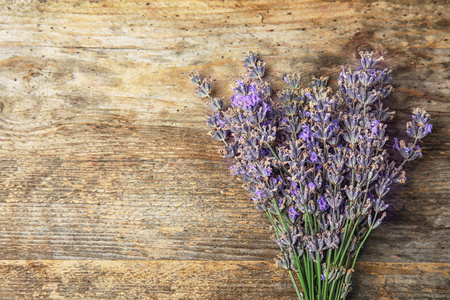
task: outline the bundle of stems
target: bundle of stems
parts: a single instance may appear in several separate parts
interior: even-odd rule
[[[207,101],[214,113],[206,121],[211,128],[211,138],[222,142],[224,146],[221,152],[225,158],[232,158],[234,162],[230,169],[232,174],[240,177],[257,209],[266,213],[275,232],[274,239],[281,250],[276,260],[280,266],[288,270],[298,298],[307,300],[324,299],[345,299],[351,288],[351,279],[358,256],[370,233],[379,226],[385,217],[388,206],[384,201],[392,183],[404,183],[406,179],[403,165],[423,155],[419,144],[423,138],[431,132],[430,116],[422,109],[414,109],[412,121],[406,124],[406,134],[412,141],[395,141],[393,147],[402,159],[399,163],[391,160],[385,146],[387,139],[386,132],[387,122],[394,114],[382,106],[392,91],[390,70],[377,68],[383,57],[374,60],[373,53],[361,52],[360,66],[354,71],[342,67],[336,93],[327,85],[328,77],[314,78],[306,88],[300,88],[300,75],[282,76],[288,87],[275,92],[269,82],[263,80],[265,73],[265,64],[255,53],[249,53],[243,61],[247,71],[236,83],[230,105],[225,108],[224,99],[212,97],[212,81],[208,78],[202,79],[197,72],[191,73],[191,80],[196,86],[195,92],[197,96]]]

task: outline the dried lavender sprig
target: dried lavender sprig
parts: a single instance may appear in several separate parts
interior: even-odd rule
[[[256,104],[261,102],[261,99],[254,85],[247,85],[242,82],[244,81],[237,81],[238,85],[235,89],[236,93],[231,99],[233,112],[235,112],[234,107],[236,106],[246,111],[251,110]],[[198,73],[191,73],[191,81],[197,85],[196,95],[202,98],[208,98],[214,102],[210,105],[214,110],[219,112],[216,116],[209,119],[207,123],[210,126],[215,128],[221,125],[219,115],[223,108],[223,103],[218,103],[221,105],[215,105],[218,101],[209,95],[211,90],[210,85],[206,85],[204,80],[202,81]],[[262,78],[264,75],[264,64],[256,59],[256,55],[249,54],[244,61],[250,72],[249,77],[252,78],[257,78],[262,82]],[[234,150],[229,150],[230,148],[225,140],[227,136],[227,131],[217,130],[211,133],[213,138],[222,140],[226,144],[225,151],[225,156],[234,156]],[[256,116],[261,120],[267,112],[267,107],[263,105],[262,109],[260,109],[260,114]],[[290,269],[291,278],[299,298],[304,298],[298,290],[295,279],[292,276],[291,270]],[[269,98],[272,92],[269,85],[265,84],[264,89],[265,93]],[[294,249],[294,259],[297,266],[297,273],[302,271],[298,270],[300,265],[297,254]],[[273,155],[278,159],[275,152],[274,152],[269,143],[271,139],[269,139],[264,142]],[[272,222],[275,230],[277,228],[274,222],[271,213],[268,213],[269,218]],[[284,221],[283,217],[278,210],[280,221]],[[238,119],[237,120],[240,126],[244,125],[242,121]],[[304,285],[302,276],[299,277],[300,282]],[[268,174],[269,170],[263,170],[264,173]],[[278,230],[276,230],[277,239],[279,236]],[[263,131],[259,122],[258,127]],[[248,128],[245,128],[248,134]],[[283,262],[279,264],[283,266]],[[289,229],[285,228],[286,232]],[[283,254],[283,248],[281,248]],[[211,81],[206,81],[208,83]]]

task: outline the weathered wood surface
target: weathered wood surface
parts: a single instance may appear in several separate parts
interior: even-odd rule
[[[131,299],[293,299],[291,283],[287,275],[271,262],[257,261],[225,261],[127,260],[35,260],[31,261],[15,260],[0,262],[0,275],[7,281],[0,293],[0,297],[7,298],[12,295],[25,298],[35,297],[50,298],[78,298]],[[352,299],[368,299],[370,295],[376,295],[377,299],[391,299],[391,291],[395,289],[397,298],[410,299],[421,299],[440,294],[443,300],[447,291],[444,283],[450,274],[449,270],[444,270],[442,264],[424,263],[407,264],[401,263],[378,263],[365,262],[357,264],[359,269],[364,270],[355,281],[355,291]],[[421,291],[421,295],[411,293],[411,289]]]
[[[424,158],[415,162],[408,175],[408,183],[392,192],[389,219],[374,233],[364,249],[357,270],[351,299],[448,299],[450,263],[449,240],[449,124],[449,9],[446,1],[369,1],[346,3],[310,1],[105,1],[1,0],[0,13],[0,298],[41,298],[260,299],[295,299],[295,293],[285,272],[271,262],[277,251],[264,216],[255,211],[236,180],[227,175],[229,166],[217,153],[218,145],[208,138],[204,120],[207,110],[193,95],[187,75],[195,69],[218,80],[217,95],[230,96],[229,85],[242,70],[240,58],[249,50],[258,51],[268,63],[269,77],[279,86],[282,72],[300,71],[307,78],[314,74],[336,77],[342,65],[356,66],[358,51],[372,49],[386,58],[385,64],[394,68],[395,92],[389,106],[397,112],[391,135],[404,130],[404,123],[413,107],[425,107],[433,116],[434,131],[424,145]]]

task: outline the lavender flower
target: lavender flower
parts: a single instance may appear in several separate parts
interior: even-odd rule
[[[296,216],[301,215],[292,207],[290,207],[289,210],[289,217],[293,223],[293,220],[294,222]]]
[[[300,135],[299,134],[298,138],[303,140],[306,141],[309,137],[310,139],[311,133],[310,126],[308,125],[302,125],[302,131]]]
[[[325,202],[325,198],[322,194],[322,197],[321,195],[318,201],[319,207],[320,212],[321,211],[324,211],[328,209],[329,206],[328,205],[326,201]]]
[[[312,163],[314,163],[318,162],[318,157],[316,153],[312,152],[311,153],[310,158]]]
[[[264,81],[265,65],[254,52],[244,57],[244,65],[247,69],[246,76],[236,81],[230,101],[231,106],[226,110],[223,98],[214,98],[211,79],[202,79],[197,72],[191,73],[191,80],[196,86],[195,95],[208,100],[214,113],[207,121],[212,137],[225,145],[221,152],[225,158],[232,158],[234,163],[230,170],[231,174],[240,177],[257,209],[265,212],[271,221],[281,253],[276,260],[281,266],[297,274],[302,285],[303,294],[298,293],[299,299],[314,300],[320,295],[327,299],[331,297],[330,285],[337,287],[335,293],[344,299],[349,290],[356,260],[363,245],[370,233],[382,223],[389,205],[386,198],[393,184],[406,182],[403,164],[422,156],[422,150],[419,144],[432,130],[431,117],[422,109],[414,109],[411,121],[406,123],[406,134],[410,140],[400,140],[395,137],[393,147],[403,159],[399,164],[392,160],[385,149],[387,121],[394,115],[384,105],[392,90],[390,71],[378,69],[376,64],[384,58],[374,58],[373,53],[361,52],[361,65],[356,71],[343,67],[338,79],[338,87],[336,93],[327,85],[328,77],[314,78],[306,88],[301,88],[300,74],[282,76],[287,86],[275,95],[269,82]]]
[[[257,104],[262,102],[262,99],[260,98],[258,90],[257,90],[255,85],[248,85],[245,94],[239,91],[241,90],[235,89],[240,92],[238,92],[234,95],[231,98],[231,106],[241,108],[245,111],[252,111],[257,105]],[[245,85],[242,83],[241,88]]]

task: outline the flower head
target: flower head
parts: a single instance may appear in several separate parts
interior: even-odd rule
[[[299,215],[300,215],[293,207],[289,207],[289,216],[291,220],[295,220],[295,217]]]
[[[314,163],[318,162],[318,157],[316,153],[315,152],[311,152],[310,159],[312,160],[310,161]]]
[[[252,111],[257,105],[263,101],[259,95],[258,91],[255,86],[256,85],[249,85],[248,88],[248,93],[246,94],[241,94],[241,92],[238,92],[232,96],[231,97],[231,103],[233,107],[238,107],[243,109],[246,111]],[[246,90],[243,88],[239,90]],[[244,84],[240,86],[244,86]]]
[[[318,200],[319,210],[323,211],[327,210],[329,206],[328,207],[328,203],[326,201],[324,196],[320,196]]]
[[[309,125],[302,125],[302,131],[298,137],[299,139],[306,140],[311,137],[311,130]]]
[[[372,135],[377,135],[378,131],[378,125],[381,123],[377,120],[373,120],[371,124],[371,131]]]

